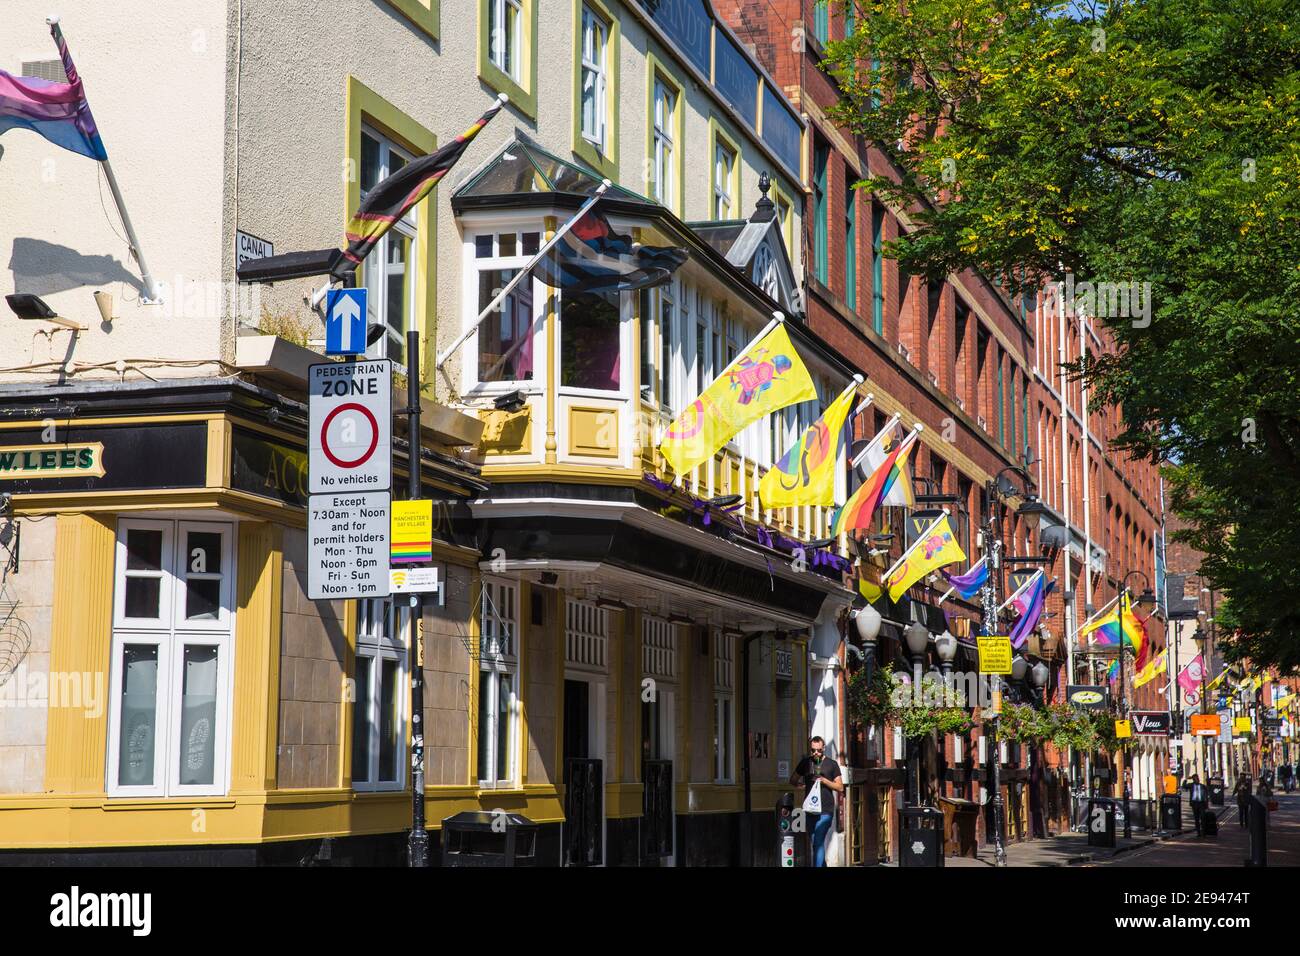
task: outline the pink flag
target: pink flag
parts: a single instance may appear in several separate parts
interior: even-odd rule
[[[1182,688],[1187,703],[1194,705],[1200,702],[1201,685],[1204,678],[1204,670],[1203,655],[1199,654],[1178,674],[1177,683]]]

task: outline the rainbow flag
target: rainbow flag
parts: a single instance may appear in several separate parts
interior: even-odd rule
[[[914,436],[896,443],[893,448],[867,479],[832,516],[832,533],[836,535],[869,528],[871,520],[882,502],[899,479],[906,481],[906,461]]]
[[[818,505],[829,506],[835,504],[835,482],[840,449],[843,443],[845,422],[855,400],[855,385],[846,389],[785,453],[779,462],[763,476],[758,487],[763,508],[773,508],[800,505]]]
[[[17,77],[0,70],[0,135],[12,128],[25,128],[37,133],[53,144],[98,161],[106,161],[107,154],[99,134],[79,76],[72,61],[67,44],[57,22],[50,27],[68,82],[58,82],[30,77]]]

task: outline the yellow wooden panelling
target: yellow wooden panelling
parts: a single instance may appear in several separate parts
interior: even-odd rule
[[[619,433],[618,414],[617,409],[571,405],[569,409],[568,423],[569,445],[568,453],[573,455],[616,459],[619,455],[618,439]]]
[[[282,528],[268,523],[243,522],[239,527],[234,685],[234,709],[231,768],[231,792],[262,791],[275,787],[276,767],[283,565]]]
[[[99,680],[107,696],[109,684],[115,548],[115,522],[112,515],[66,514],[57,517],[54,570],[55,605],[52,612],[50,674],[89,674],[92,680]],[[56,707],[49,708],[46,748],[46,790],[63,794],[101,794],[105,792],[105,751],[108,716],[106,705],[94,716],[84,708]]]

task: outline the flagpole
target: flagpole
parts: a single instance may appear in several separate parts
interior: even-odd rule
[[[437,356],[435,366],[440,369],[451,355],[470,337],[475,334],[482,323],[497,307],[524,279],[530,275],[531,271],[542,259],[601,198],[612,185],[610,179],[604,179],[594,194],[581,206],[576,214],[563,225],[515,275],[505,287],[501,289],[488,305],[482,309],[475,321],[443,352]]]
[[[987,562],[987,555],[983,555],[979,560],[969,567],[966,573],[971,573]],[[952,586],[940,597],[936,603],[941,603],[953,594],[956,590],[956,586]]]
[[[907,549],[882,577],[882,582],[887,582],[888,578],[905,562],[908,557],[938,526],[951,513],[945,507],[941,516],[935,519],[922,535]]]
[[[879,430],[866,447],[855,456],[851,464],[852,469],[858,467],[865,458],[868,453],[880,442],[885,434],[895,425],[901,420],[901,413],[895,413],[893,417]]]
[[[1119,595],[1112,599],[1105,605],[1088,618],[1075,631],[1071,639],[1076,641],[1078,637],[1086,627],[1105,613],[1109,609],[1119,601]]]
[[[1025,581],[997,610],[999,613],[1007,607],[1022,593],[1032,584],[1035,579],[1043,575],[1043,569],[1039,568]]]
[[[99,162],[105,174],[112,197],[127,235],[130,252],[137,262],[145,288],[145,297],[143,301],[147,304],[159,304],[162,300],[161,295],[143,256],[141,245],[129,215],[116,177],[109,160],[105,158]],[[59,25],[61,17],[51,16],[46,18],[53,39],[61,54],[67,49],[67,43]],[[69,50],[65,64],[65,69],[72,64]],[[76,72],[73,66],[69,82],[74,82]],[[82,95],[89,107],[83,84]]]
[[[872,405],[874,400],[874,393],[869,393],[863,400],[854,410],[852,414],[855,416],[859,415]],[[864,380],[859,376],[854,377],[859,383]]]

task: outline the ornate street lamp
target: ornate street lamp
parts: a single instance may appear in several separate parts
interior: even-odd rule
[[[929,630],[920,621],[913,621],[904,630],[904,639],[911,661],[911,669],[915,676],[913,704],[917,702],[917,696],[922,692],[923,664],[930,638]],[[922,805],[921,789],[921,768],[917,753],[916,739],[909,736],[906,741],[907,778],[913,791],[913,805],[918,806]]]

